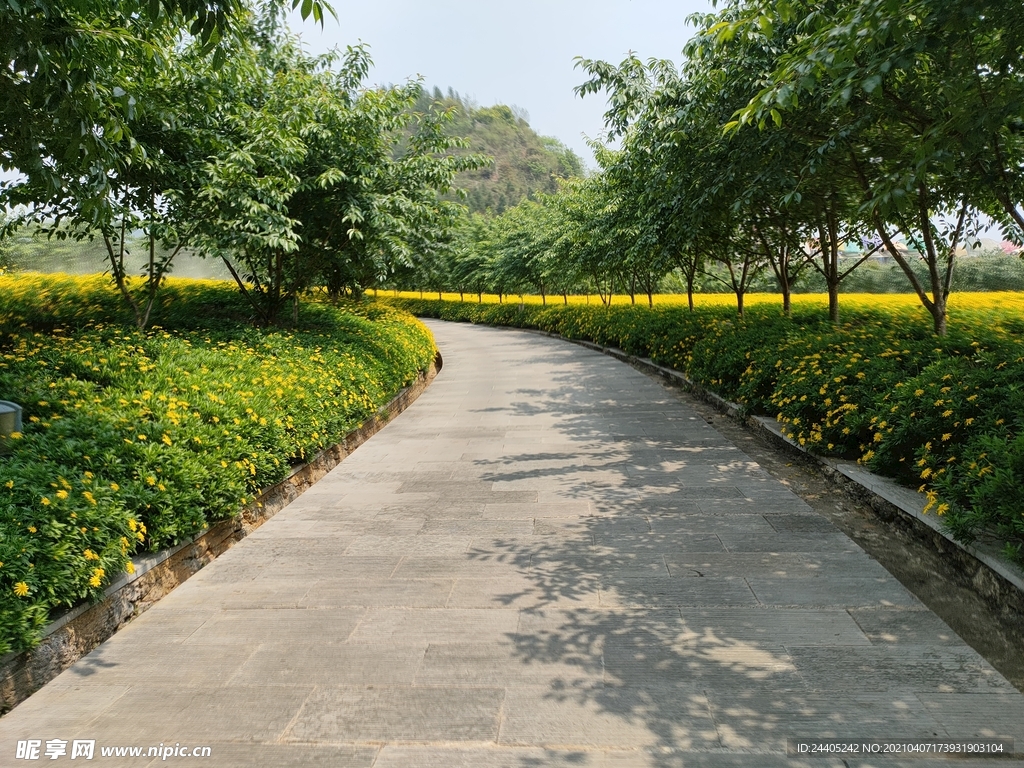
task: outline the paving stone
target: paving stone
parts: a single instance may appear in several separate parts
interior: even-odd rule
[[[454,584],[454,579],[391,579],[384,581],[374,581],[362,579],[332,579],[318,581],[312,585],[300,601],[300,605],[310,608],[377,607],[395,607],[418,608],[442,607],[446,604]]]
[[[400,554],[394,553],[383,555],[344,555],[340,549],[332,553],[325,553],[310,557],[279,558],[271,562],[260,561],[260,567],[253,578],[256,587],[266,582],[281,582],[289,580],[304,583],[308,586],[314,579],[345,579],[349,578],[380,579],[387,579],[401,559]],[[211,576],[214,582],[219,581],[219,573],[212,571]]]
[[[470,536],[425,535],[395,536],[365,535],[354,539],[350,545],[343,551],[345,556],[357,556],[414,555],[421,556],[459,554],[467,551],[472,540]]]
[[[662,504],[678,501],[690,501],[728,499],[738,499],[745,498],[745,494],[736,486],[724,485],[714,485],[668,486],[661,488],[650,488],[645,486],[641,497],[647,500],[656,501]]]
[[[558,572],[568,579],[585,577],[630,578],[640,578],[656,576],[668,577],[669,573],[663,555],[648,552],[619,554],[604,552],[591,555],[578,555],[573,552],[558,552],[556,548],[534,550],[531,562],[533,571],[544,573]]]
[[[851,608],[849,613],[873,644],[882,645],[900,645],[961,646],[964,641],[935,614],[921,606],[918,610],[894,608]]]
[[[557,517],[567,517],[582,516],[591,514],[591,505],[587,499],[559,500],[553,502],[537,503],[487,503],[481,515],[488,519],[527,519]]]
[[[686,553],[665,555],[670,573],[675,577],[730,576],[757,577],[777,580],[804,579],[816,576],[826,577],[892,579],[886,570],[862,551],[822,553],[818,552],[714,553]]]
[[[134,687],[110,707],[89,727],[75,736],[89,738],[103,738],[107,743],[122,744],[192,743],[201,744],[212,741],[265,742],[278,740],[314,689],[312,685],[275,687],[272,696],[266,696],[264,687],[218,686],[187,686],[171,683],[164,685],[143,684]]]
[[[214,743],[210,744],[211,756],[196,762],[207,762],[220,768],[252,768],[256,767],[279,768],[372,768],[380,750],[375,746],[356,747],[352,746],[289,745],[261,743]],[[157,759],[150,765],[155,766],[167,765],[175,757],[168,760]]]
[[[498,537],[509,537],[528,536],[534,534],[534,524],[532,519],[516,520],[494,520],[432,519],[425,524],[421,532],[424,535],[468,536],[475,537],[493,536]]]
[[[718,534],[727,551],[734,552],[851,552],[860,549],[847,537],[838,531],[833,534],[810,532],[776,532],[772,529],[772,533],[748,531],[724,531]]]
[[[706,689],[711,711],[725,748],[785,751],[787,738],[935,738],[944,734],[939,723],[913,694],[904,695],[852,693],[842,687],[826,692],[766,691],[762,689]]]
[[[601,532],[595,532],[595,553],[604,554],[651,553],[666,555],[673,555],[680,552],[721,552],[725,551],[722,541],[716,533],[644,533],[634,534],[630,533],[608,534]]]
[[[122,647],[101,645],[67,670],[66,674],[85,683],[95,679],[105,686],[115,684],[137,684],[142,680],[148,685],[177,685],[191,687],[207,685],[218,686],[226,684],[259,647],[245,637],[238,637],[233,644],[200,645],[196,644],[158,645],[133,645],[129,650]]]
[[[1015,740],[1015,747],[1019,760],[1024,749],[1024,698],[1012,691],[998,692],[958,693],[943,692],[931,693],[918,697],[930,714],[944,726],[946,733],[950,738],[969,739],[977,737],[996,738],[1011,738]]]
[[[721,514],[738,513],[747,514],[754,512],[761,514],[772,513],[786,513],[801,512],[814,513],[813,509],[804,501],[790,494],[782,498],[760,494],[755,498],[703,499],[695,501],[701,511],[710,514]]]
[[[131,686],[126,684],[107,684],[92,679],[86,680],[70,670],[66,670],[45,687],[46,696],[34,696],[22,703],[12,712],[0,719],[0,744],[3,750],[0,754],[9,760],[15,754],[17,740],[52,738],[69,739],[73,733],[81,733],[103,716],[106,711],[131,690]]]
[[[235,672],[230,679],[231,685],[252,686],[282,686],[309,685],[326,686],[412,684],[427,649],[425,644],[409,646],[389,645],[380,647],[336,642],[319,638],[262,644]]]
[[[846,611],[839,609],[791,609],[730,607],[726,608],[685,608],[681,609],[681,622],[673,641],[679,643],[735,643],[770,648],[778,646],[825,646],[839,648],[846,646],[866,646],[871,643]]]
[[[684,693],[674,688],[653,688],[611,687],[553,690],[546,686],[509,687],[505,700],[499,743],[513,745],[576,747],[644,748],[670,744],[679,750],[697,750],[722,746],[703,691],[695,689]]]
[[[921,602],[893,578],[875,578],[811,576],[806,578],[781,578],[751,576],[746,579],[758,600],[765,605],[784,606],[795,606],[890,607],[894,606],[919,607]]]
[[[766,513],[764,518],[776,532],[809,533],[823,533],[833,535],[839,532],[837,528],[828,520],[818,514],[784,513]]]
[[[467,748],[434,746],[426,747],[386,745],[381,751],[373,768],[483,768],[588,768],[609,768],[613,765],[607,761],[616,757],[604,751],[562,750],[508,747],[495,745],[489,747]],[[652,765],[646,762],[614,763],[617,768],[627,768],[631,765],[645,766]],[[630,759],[643,760],[649,758],[630,752],[619,755]]]
[[[427,650],[415,678],[416,685],[444,685],[489,686],[499,679],[507,685],[545,685],[555,688],[595,687],[603,684],[603,667],[601,654],[568,654],[556,659],[540,659],[528,654],[519,654],[513,644],[482,643],[432,644]]]
[[[434,579],[438,578],[451,579],[499,579],[505,577],[515,580],[519,575],[528,573],[530,569],[530,561],[518,562],[518,558],[495,557],[482,553],[468,553],[449,557],[424,557],[412,556],[403,558],[393,573],[394,578],[411,579]]]
[[[502,688],[435,686],[402,686],[360,687],[319,687],[312,693],[284,736],[285,741],[310,742],[431,742],[494,741],[498,733],[499,714],[506,693]]]
[[[731,640],[685,642],[671,645],[630,643],[609,640],[603,645],[605,683],[646,689],[652,686],[690,688],[702,686],[717,690],[734,688],[747,689],[761,687],[775,691],[795,689],[806,690],[806,686],[785,648],[781,646],[772,648]]]
[[[841,690],[855,693],[881,691],[928,693],[976,693],[1011,692],[1016,690],[972,649],[907,645],[839,648],[817,647],[790,647],[790,652],[797,668],[811,689],[820,691]]]
[[[623,579],[615,583],[601,582],[601,607],[620,607],[643,608],[696,606],[756,606],[758,602],[744,579],[737,577],[725,578],[683,579]]]
[[[581,540],[588,540],[592,545],[594,538],[594,529],[598,521],[603,518],[587,516],[588,517],[554,518],[535,518],[533,522],[534,526],[532,533],[536,536],[563,536],[569,538],[577,538]],[[635,526],[650,530],[646,518],[637,518]]]
[[[504,640],[516,633],[520,612],[516,609],[409,609],[375,608],[368,610],[348,640],[353,643],[396,643],[401,644],[481,641],[485,639]]]
[[[528,609],[557,606],[570,608],[600,605],[601,594],[597,584],[582,583],[573,588],[567,588],[561,580],[525,575],[514,579],[507,576],[499,579],[461,579],[456,582],[446,604],[450,608],[511,608]]]

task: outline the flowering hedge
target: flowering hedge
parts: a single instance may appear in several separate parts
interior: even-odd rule
[[[21,276],[0,279],[0,398],[19,402],[24,408],[24,432],[0,443],[0,653],[30,646],[55,609],[98,596],[114,577],[132,569],[130,556],[141,548],[155,550],[183,541],[216,520],[232,516],[260,490],[285,477],[293,463],[319,452],[359,425],[431,363],[435,350],[429,332],[408,314],[379,305],[306,305],[298,330],[259,331],[247,324],[248,309],[228,283],[172,280],[156,328],[137,332],[104,278]]]
[[[677,306],[548,306],[406,299],[386,300],[419,315],[452,320],[536,328],[623,349],[685,373],[690,379],[745,406],[749,412],[777,416],[796,440],[819,454],[855,459],[928,494],[928,510],[942,516],[945,527],[962,542],[990,536],[1002,544],[1008,558],[1024,565],[1024,510],[1018,501],[1024,478],[1024,298],[1019,294],[954,294],[949,336],[935,338],[926,312],[896,297],[868,296],[843,298],[844,323],[832,327],[818,299],[795,302],[792,318],[782,316],[774,296],[771,302],[750,301],[743,319],[729,306],[702,306],[692,313]]]

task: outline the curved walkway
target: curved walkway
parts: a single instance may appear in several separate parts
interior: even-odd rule
[[[899,765],[891,761],[786,758],[786,737],[911,738],[1009,736],[1024,750],[1024,697],[867,555],[658,384],[617,361],[564,342],[514,331],[432,322],[446,367],[417,403],[289,507],[0,721],[0,764],[13,765],[18,740],[52,740],[76,740],[95,740],[99,765],[316,766],[378,768],[577,766],[690,768]],[[101,757],[101,746],[211,746],[212,759]],[[913,758],[915,768],[954,763]]]

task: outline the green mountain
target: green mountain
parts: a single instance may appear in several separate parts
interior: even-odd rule
[[[556,138],[540,136],[529,126],[528,117],[522,110],[504,105],[479,107],[450,88],[445,95],[439,88],[426,91],[416,106],[417,111],[425,111],[435,103],[455,108],[456,116],[449,128],[449,134],[467,138],[470,142],[469,152],[480,153],[494,157],[490,166],[456,176],[456,187],[465,191],[467,197],[462,201],[473,212],[501,213],[535,192],[554,193],[558,188],[556,179],[582,175],[584,171],[583,160]]]

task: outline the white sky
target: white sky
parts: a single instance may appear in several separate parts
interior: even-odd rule
[[[338,19],[326,18],[323,31],[310,20],[303,23],[296,13],[291,24],[310,52],[317,53],[362,41],[369,44],[374,66],[369,78],[371,83],[397,83],[421,74],[427,87],[451,88],[485,106],[502,102],[528,111],[531,125],[539,134],[557,137],[593,166],[592,155],[582,134],[596,139],[603,130],[604,96],[577,98],[572,89],[587,77],[573,66],[574,56],[619,62],[632,50],[645,60],[652,57],[681,61],[681,50],[693,31],[685,22],[690,13],[713,11],[710,0],[547,0],[520,0],[514,4],[466,0],[332,0]]]

